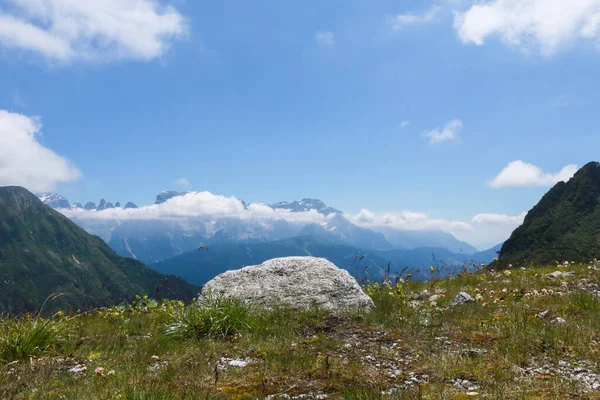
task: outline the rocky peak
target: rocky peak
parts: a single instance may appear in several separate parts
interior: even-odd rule
[[[289,210],[293,212],[304,212],[314,210],[326,216],[333,213],[337,213],[341,214],[341,211],[327,206],[325,203],[318,199],[305,198],[300,201],[289,202],[285,201],[277,203],[271,205],[272,208],[277,209],[285,209]]]
[[[59,194],[55,193],[41,193],[36,196],[45,204],[53,208],[61,208],[65,209],[67,208],[71,208],[69,201],[63,196]]]
[[[186,195],[189,192],[179,192],[172,190],[165,190],[156,196],[155,204],[161,204],[165,202],[174,197]]]

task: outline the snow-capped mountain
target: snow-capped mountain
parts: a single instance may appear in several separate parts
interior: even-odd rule
[[[186,195],[189,192],[179,192],[172,190],[165,190],[156,196],[155,204],[160,204],[164,203],[170,199],[175,197],[182,196]]]
[[[306,198],[300,201],[286,202],[287,201],[280,202],[270,205],[271,208],[278,209],[285,209],[289,210],[293,212],[304,212],[314,210],[326,216],[333,213],[339,214],[343,213],[336,209],[329,207],[324,203],[320,200],[316,199]]]
[[[36,196],[45,204],[53,208],[70,208],[71,206],[68,200],[63,196],[59,194],[55,193],[41,193]]]
[[[405,232],[393,230],[387,231],[374,230],[357,226],[344,217],[342,212],[325,204],[322,200],[306,198],[300,201],[282,202],[270,205],[274,209],[284,209],[294,213],[299,213],[314,210],[327,217],[321,223],[295,222],[283,220],[211,216],[158,219],[109,219],[72,217],[73,221],[92,234],[99,236],[121,255],[138,259],[148,264],[162,261],[195,250],[200,246],[208,246],[220,243],[239,242],[270,242],[299,236],[306,237],[317,237],[330,242],[370,250],[385,250],[397,248],[438,247],[458,252],[458,249],[464,249],[464,254],[476,251],[468,244],[459,241],[451,235],[443,232]],[[55,194],[46,194],[43,199],[54,208],[68,208],[68,201],[62,196]],[[170,190],[162,192],[156,196],[155,204],[162,204],[174,197],[188,194]],[[85,203],[84,210],[100,211],[114,206],[102,198],[98,206],[92,202]],[[125,209],[138,208],[134,203],[127,203]]]

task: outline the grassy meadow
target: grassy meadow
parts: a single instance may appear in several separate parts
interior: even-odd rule
[[[364,289],[377,305],[373,311],[336,316],[315,308],[304,311],[255,309],[235,300],[215,299],[201,308],[176,301],[156,301],[141,297],[131,304],[71,314],[58,313],[46,319],[38,315],[6,316],[0,321],[0,399],[287,399],[291,398],[366,399],[535,399],[600,398],[600,265],[596,264],[564,265],[500,271],[484,270],[451,278],[439,278],[433,270],[430,281],[413,283],[410,279],[364,285]],[[459,292],[466,292],[476,300],[460,306],[448,305]],[[546,275],[558,271],[557,278]]]

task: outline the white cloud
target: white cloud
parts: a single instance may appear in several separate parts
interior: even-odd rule
[[[399,14],[393,17],[391,21],[392,25],[392,29],[396,30],[400,30],[408,26],[420,25],[432,22],[435,20],[441,10],[441,6],[433,6],[424,12],[425,13],[419,14],[409,13]]]
[[[512,216],[500,214],[477,214],[472,220],[473,223],[482,224],[501,224],[518,225],[522,224],[527,214],[527,211],[521,214],[516,216]]]
[[[492,181],[488,182],[488,186],[495,188],[512,187],[551,186],[561,181],[567,181],[577,172],[578,168],[576,165],[567,165],[560,171],[554,174],[545,172],[540,168],[532,164],[526,163],[520,160],[509,163]]]
[[[190,185],[190,181],[186,178],[182,177],[180,178],[179,178],[174,182],[178,185],[183,186],[188,186]]]
[[[510,45],[526,51],[533,49],[540,51],[543,55],[551,55],[557,52],[561,48],[578,39],[590,40],[600,43],[600,0],[487,0],[471,6],[467,11],[455,13],[454,26],[461,40],[465,43],[473,43],[477,45],[483,45],[488,37],[497,36]]]
[[[374,213],[366,209],[362,209],[359,213],[355,215],[345,214],[344,217],[357,225],[369,228],[391,228],[406,231],[433,230],[441,230],[450,233],[472,229],[469,223],[458,221],[453,221],[441,219],[431,218],[426,214],[406,211],[400,212]]]
[[[335,39],[333,33],[328,31],[319,31],[315,33],[315,40],[321,44],[328,47],[333,47],[335,44]]]
[[[0,10],[0,45],[4,47],[38,54],[51,61],[65,64],[76,61],[104,61],[118,59],[150,60],[166,53],[173,38],[185,35],[187,31],[186,20],[173,6],[163,6],[156,0],[5,0],[9,4]]]
[[[127,209],[115,208],[98,211],[89,211],[81,209],[59,210],[70,218],[75,218],[85,220],[146,220],[169,219],[180,219],[201,217],[222,218],[239,218],[243,220],[285,220],[292,223],[304,224],[325,222],[327,218],[315,210],[294,213],[289,210],[279,209],[274,209],[265,204],[255,203],[245,206],[238,198],[212,194],[208,192],[191,192],[181,196],[176,196],[161,204],[140,207],[136,209]]]
[[[71,162],[48,149],[38,142],[38,138],[42,126],[39,118],[0,110],[0,186],[17,185],[22,186],[34,192],[52,190],[58,183],[74,181],[82,177],[81,173]]]
[[[486,249],[508,239],[514,230],[522,224],[528,212],[523,213],[515,216],[498,214],[478,214],[472,218],[471,225],[474,231],[456,234],[458,238],[466,241],[481,249]]]
[[[526,213],[515,216],[496,214],[479,214],[473,217],[471,221],[455,221],[431,217],[424,213],[407,212],[375,213],[363,208],[357,215],[344,215],[347,219],[357,225],[378,231],[382,228],[390,228],[403,231],[412,231],[437,230],[452,234],[458,239],[469,243],[482,250],[487,249],[507,239],[515,228],[522,224]]]
[[[403,129],[409,126],[410,125],[410,121],[405,121],[401,122],[401,123],[399,127],[401,128],[399,129]]]
[[[239,199],[205,192],[192,192],[182,196],[175,197],[162,204],[146,206],[135,209],[126,209],[116,208],[99,211],[88,211],[81,209],[69,209],[59,210],[68,217],[81,221],[166,220],[175,220],[186,221],[190,218],[196,218],[212,220],[220,218],[238,218],[243,221],[261,223],[270,221],[283,220],[300,228],[308,224],[326,224],[335,214],[325,216],[314,210],[303,212],[294,212],[283,209],[274,209],[265,204],[255,203],[245,206]],[[513,229],[522,223],[525,213],[518,216],[508,216],[493,214],[478,214],[469,221],[455,221],[432,217],[425,213],[407,211],[378,213],[363,209],[355,215],[347,214],[343,215],[347,220],[359,226],[379,231],[390,228],[402,231],[442,231],[452,234],[459,239],[470,243],[481,249],[486,249],[508,238]]]
[[[424,132],[420,135],[428,139],[430,144],[436,144],[444,142],[458,139],[460,131],[462,130],[463,124],[461,120],[455,119],[445,124],[443,127],[439,127],[433,130]]]

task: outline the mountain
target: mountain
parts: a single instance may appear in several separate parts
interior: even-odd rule
[[[505,267],[509,264],[518,265],[546,265],[564,261],[587,262],[600,257],[600,162],[591,162],[584,166],[567,182],[560,182],[553,187],[527,215],[522,225],[516,229],[502,247],[499,262],[500,267]]]
[[[481,262],[490,263],[494,260],[494,259],[499,257],[499,254],[502,247],[504,243],[501,243],[487,250],[479,252],[473,254],[473,258],[477,259],[478,260],[485,260]]]
[[[329,207],[324,203],[320,200],[316,199],[305,198],[300,201],[286,202],[281,202],[270,205],[271,208],[276,209],[284,209],[289,210],[293,212],[304,212],[314,210],[326,216],[333,213],[339,214],[343,213],[336,209]]]
[[[389,275],[411,273],[417,281],[431,278],[430,266],[434,265],[442,276],[455,275],[465,268],[470,270],[482,263],[489,263],[494,258],[479,257],[453,253],[445,249],[435,248],[376,250],[363,249],[338,242],[333,242],[324,237],[306,236],[299,236],[271,242],[257,242],[247,243],[235,242],[214,244],[200,251],[196,250],[149,266],[160,272],[179,276],[195,284],[202,285],[215,276],[230,269],[238,269],[244,266],[259,264],[271,258],[293,256],[313,256],[325,258],[359,278],[364,276],[377,281],[382,279],[389,265]],[[366,274],[363,270],[368,266]]]
[[[117,253],[123,256],[135,258],[147,264],[159,262],[197,249],[201,245],[209,245],[234,241],[245,242],[267,242],[293,236],[300,229],[291,227],[285,220],[253,221],[242,220],[237,218],[222,218],[216,219],[199,217],[195,218],[164,220],[128,220],[102,226],[99,221],[82,221],[88,229],[97,231]]]
[[[352,223],[340,214],[336,214],[325,222],[324,225],[314,224],[310,224],[303,228],[300,234],[303,235],[320,237],[335,242],[362,248],[378,250],[379,249],[390,249],[394,247],[391,243],[386,240],[385,236],[381,233],[375,232],[369,229],[360,227]]]
[[[202,251],[198,250],[149,266],[157,271],[182,277],[192,283],[202,285],[215,276],[230,269],[237,269],[250,265],[256,265],[273,258],[291,256],[309,256],[322,257],[347,270],[352,274],[360,273],[364,267],[369,265],[369,271],[375,274],[375,279],[381,279],[382,271],[388,266],[388,261],[375,253],[313,237],[294,237],[272,242],[266,242],[244,243],[236,242],[215,244]],[[357,257],[365,256],[358,269],[359,264],[353,261]]]
[[[139,207],[135,204],[131,202],[127,202],[124,208],[127,209],[135,209]]]
[[[179,192],[171,190],[165,190],[156,196],[155,204],[161,204],[174,197],[181,196],[183,196],[189,192]]]
[[[159,274],[137,261],[119,256],[99,238],[89,234],[58,212],[47,206],[34,195],[20,187],[1,187],[0,195],[0,311],[20,312],[33,310],[41,306],[45,299],[53,293],[62,293],[61,297],[51,303],[47,309],[69,308],[85,308],[132,299],[137,294],[143,294],[189,299],[197,294],[197,288],[180,279]]]
[[[45,204],[52,208],[70,208],[71,206],[68,200],[63,196],[59,194],[55,193],[42,193],[38,194],[38,198]]]
[[[73,217],[73,221],[90,233],[101,237],[121,256],[135,258],[147,264],[159,262],[192,251],[201,245],[205,245],[235,241],[248,242],[269,242],[299,236],[312,236],[336,243],[363,249],[382,250],[397,248],[414,249],[422,247],[444,248],[455,253],[474,254],[478,251],[467,243],[458,240],[450,234],[438,231],[400,231],[389,228],[367,228],[356,225],[350,221],[338,210],[328,206],[322,200],[306,198],[300,201],[274,203],[270,207],[287,210],[293,213],[304,212],[313,210],[328,217],[321,222],[311,224],[296,222],[286,222],[285,220],[228,218],[209,216],[151,220],[141,219],[137,220],[127,219],[122,220],[91,218],[79,215]],[[161,204],[170,199],[188,193],[168,190],[157,194],[155,204]],[[113,205],[102,199],[98,207],[93,203],[87,203],[84,208],[88,210],[99,210],[108,208]],[[135,204],[129,203],[124,208],[134,208]]]
[[[477,249],[465,242],[458,240],[451,234],[440,231],[402,231],[391,228],[376,228],[377,231],[383,233],[388,241],[395,247],[411,249],[426,247],[430,247],[443,248],[455,253],[473,254],[477,253]]]

